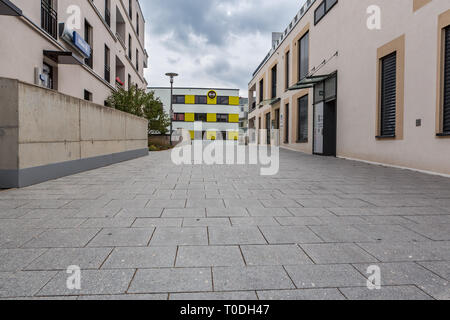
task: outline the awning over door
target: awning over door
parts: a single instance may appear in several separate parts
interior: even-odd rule
[[[78,59],[76,56],[74,56],[73,52],[67,51],[50,51],[44,50],[44,55],[53,61],[59,64],[64,64],[81,65],[84,63]]]
[[[293,86],[287,89],[291,91],[296,90],[311,88],[316,84],[322,82],[326,80],[334,75],[334,72],[333,74],[314,76],[306,77]]]
[[[13,16],[22,16],[22,10],[21,10],[8,0],[0,0],[0,15]]]

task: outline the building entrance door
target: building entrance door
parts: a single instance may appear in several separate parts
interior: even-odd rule
[[[266,114],[266,126],[267,140],[266,138],[267,145],[270,145],[271,143],[271,114],[270,112]]]
[[[314,154],[317,154],[322,155],[323,153],[324,135],[323,136],[324,130],[324,103],[323,102],[316,104],[314,107],[314,151],[313,149]]]

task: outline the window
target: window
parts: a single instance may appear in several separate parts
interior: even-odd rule
[[[272,68],[271,73],[271,82],[272,80],[271,87],[271,97],[272,99],[277,97],[277,65],[276,65]]]
[[[444,63],[444,97],[443,102],[444,100],[443,111],[443,132],[450,135],[450,25],[445,29],[444,50],[445,48]]]
[[[195,103],[198,104],[205,104],[206,106],[207,102],[207,97],[206,95],[204,96],[195,96]]]
[[[264,99],[264,79],[261,79],[259,85],[259,102],[261,103]]]
[[[298,142],[300,143],[304,143],[308,142],[308,95],[307,95],[298,99]]]
[[[205,113],[196,113],[195,116],[195,121],[207,122],[207,114]]]
[[[395,52],[381,59],[381,95],[380,118],[380,137],[395,137],[396,129],[396,101],[397,95],[396,93],[397,89],[396,85],[397,77],[396,73],[397,63],[397,53]]]
[[[45,75],[44,86],[49,89],[55,89],[54,86],[54,72],[53,67],[46,63],[43,63],[43,74]]]
[[[217,120],[215,121],[219,122],[223,122],[227,123],[228,121],[228,114],[217,114]]]
[[[229,105],[229,97],[227,96],[218,96],[217,99],[217,104],[220,105]]]
[[[184,123],[185,119],[185,114],[183,113],[174,113],[173,120],[174,121],[183,121]]]
[[[323,0],[323,1],[318,7],[316,10],[314,15],[315,19],[315,24],[317,24],[333,7],[337,4],[338,0]]]
[[[132,83],[131,76],[132,75],[128,74],[128,90],[130,90],[132,86]]]
[[[84,100],[88,101],[92,101],[92,93],[86,90],[84,90]]]
[[[93,66],[93,29],[91,25],[85,19],[85,35],[84,39],[91,47],[91,53],[90,57],[85,59],[85,64],[91,68],[92,70]]]
[[[136,51],[136,68],[139,72],[139,52],[137,48]]]
[[[57,24],[58,18],[56,9],[54,5],[53,0],[41,0],[41,28],[51,36],[55,39],[57,39],[57,31],[58,29]]]
[[[139,36],[140,32],[140,24],[139,15],[137,12],[136,17],[136,32]]]
[[[289,87],[290,79],[290,51],[288,51],[285,56],[285,87],[286,91]]]
[[[110,1],[112,0],[105,0],[105,21],[110,28],[111,26],[111,20],[110,5]]]
[[[176,104],[185,104],[185,96],[183,95],[174,95],[173,98],[173,103]]]
[[[299,81],[306,77],[308,75],[309,71],[309,32],[307,32],[299,41],[298,46],[299,46],[298,50],[299,54],[298,61],[299,59]]]
[[[110,80],[110,50],[108,46],[106,44],[105,46],[105,54],[104,59],[105,63],[104,68],[104,77],[105,79],[109,84]]]
[[[290,120],[289,109],[289,104],[286,104],[285,109],[285,143],[289,143],[289,132],[290,128],[289,124]]]
[[[132,0],[129,0],[129,16],[131,20],[133,15],[132,4]]]
[[[128,46],[129,44],[128,51],[128,56],[131,61],[132,57],[132,38],[130,34],[129,33],[129,37]]]

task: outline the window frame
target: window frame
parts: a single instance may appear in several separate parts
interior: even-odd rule
[[[297,128],[297,143],[308,143],[309,141],[309,95],[307,94],[303,96],[302,96],[297,99],[297,119],[298,123]],[[306,112],[303,112],[306,116],[302,118],[302,111],[302,107],[306,107]],[[303,101],[303,104],[306,98],[306,105],[302,104]],[[306,128],[306,132],[304,132],[304,125]],[[303,126],[302,124],[302,120],[304,121]]]
[[[338,0],[323,0],[316,9],[314,13],[314,25],[317,25],[328,13],[338,2]],[[318,18],[317,13],[323,6],[323,15]],[[334,1],[330,4],[329,5],[329,1]]]
[[[301,38],[298,41],[298,81],[300,81],[304,78],[309,74],[309,64],[310,60],[309,51],[310,47],[309,34],[309,30],[303,34]],[[302,42],[306,39],[307,39],[306,46],[307,47],[304,53],[306,53],[307,66],[306,67],[306,73],[303,78],[302,74],[303,68],[306,66],[302,66],[303,49],[305,45],[304,42],[302,46]]]

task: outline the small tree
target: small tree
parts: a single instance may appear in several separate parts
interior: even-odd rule
[[[163,104],[159,98],[155,98],[154,92],[147,92],[143,89],[140,89],[135,86],[131,86],[129,90],[125,90],[121,88],[113,92],[107,100],[107,105],[118,110],[133,114],[137,116],[146,118],[149,124],[148,129],[149,134],[153,134],[157,133],[162,134],[166,134],[170,125],[170,116],[164,111]]]

